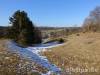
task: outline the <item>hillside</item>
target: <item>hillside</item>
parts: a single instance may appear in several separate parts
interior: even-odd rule
[[[47,70],[34,62],[25,58],[21,57],[16,53],[9,52],[9,51],[5,44],[8,40],[0,39],[0,75],[42,75],[39,73],[46,73]]]
[[[62,46],[50,49],[50,51],[44,52],[43,55],[46,55],[50,61],[57,65],[63,69],[63,73],[64,71],[66,75],[67,74],[66,71],[69,71],[67,72],[72,74],[70,75],[100,75],[100,33],[94,33],[90,32],[92,33],[79,33],[71,35],[66,38],[67,42]],[[78,68],[79,69],[84,69],[82,70],[87,69],[88,71],[86,72],[75,72],[77,71],[73,72],[72,70],[70,71],[67,70],[71,68],[75,68],[74,69]],[[92,72],[91,70],[92,68]]]

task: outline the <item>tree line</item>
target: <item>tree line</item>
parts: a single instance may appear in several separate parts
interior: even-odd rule
[[[89,15],[85,20],[82,27],[83,27],[83,31],[87,32],[85,31],[91,31],[95,32],[100,31],[100,6],[98,6],[92,11],[91,11]]]

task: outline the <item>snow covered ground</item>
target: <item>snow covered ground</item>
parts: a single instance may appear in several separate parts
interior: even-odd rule
[[[17,52],[20,56],[31,59],[33,61],[48,69],[49,70],[47,74],[41,74],[44,75],[50,75],[52,73],[57,73],[55,74],[60,75],[61,69],[59,68],[55,65],[49,62],[47,58],[45,56],[41,56],[39,53],[42,51],[44,51],[48,49],[46,48],[50,48],[62,45],[63,44],[59,44],[56,42],[44,44],[40,44],[33,46],[35,47],[30,47],[24,48],[17,46],[16,43],[15,43],[11,41],[7,42],[7,45],[8,49],[14,52]]]

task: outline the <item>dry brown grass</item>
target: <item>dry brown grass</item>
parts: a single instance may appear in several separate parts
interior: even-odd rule
[[[93,72],[79,73],[81,72],[77,73],[74,72],[70,75],[100,75],[100,33],[94,33],[90,32],[92,33],[81,33],[77,34],[79,35],[75,34],[68,36],[69,37],[65,39],[69,40],[62,46],[54,48],[52,48],[52,51],[48,51],[43,53],[43,55],[46,55],[50,61],[63,69],[63,72],[67,71],[65,70],[71,67],[74,68],[78,68],[82,69],[84,68],[90,70],[91,68],[91,67],[96,69],[97,71],[98,72]]]
[[[40,72],[44,73],[48,70],[44,68],[34,62],[32,62],[32,61],[25,58],[20,57],[18,54],[14,53],[12,53],[8,51],[7,50],[5,46],[5,42],[8,41],[3,39],[1,40],[0,41],[0,75],[40,75],[39,72]],[[33,72],[33,70],[39,71],[37,72]]]

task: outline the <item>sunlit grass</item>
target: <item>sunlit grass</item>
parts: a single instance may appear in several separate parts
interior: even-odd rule
[[[63,72],[67,71],[65,70],[71,67],[74,68],[79,68],[83,69],[83,68],[87,69],[91,69],[92,67],[96,69],[97,70],[99,71],[95,72],[90,72],[82,73],[84,75],[100,75],[100,33],[79,33],[79,35],[75,34],[71,35],[67,38],[65,39],[68,40],[64,45],[59,47],[53,48],[49,51],[43,53],[43,55],[47,56],[50,61],[58,66],[63,69]],[[75,72],[70,75],[81,75],[81,73],[76,73]]]

